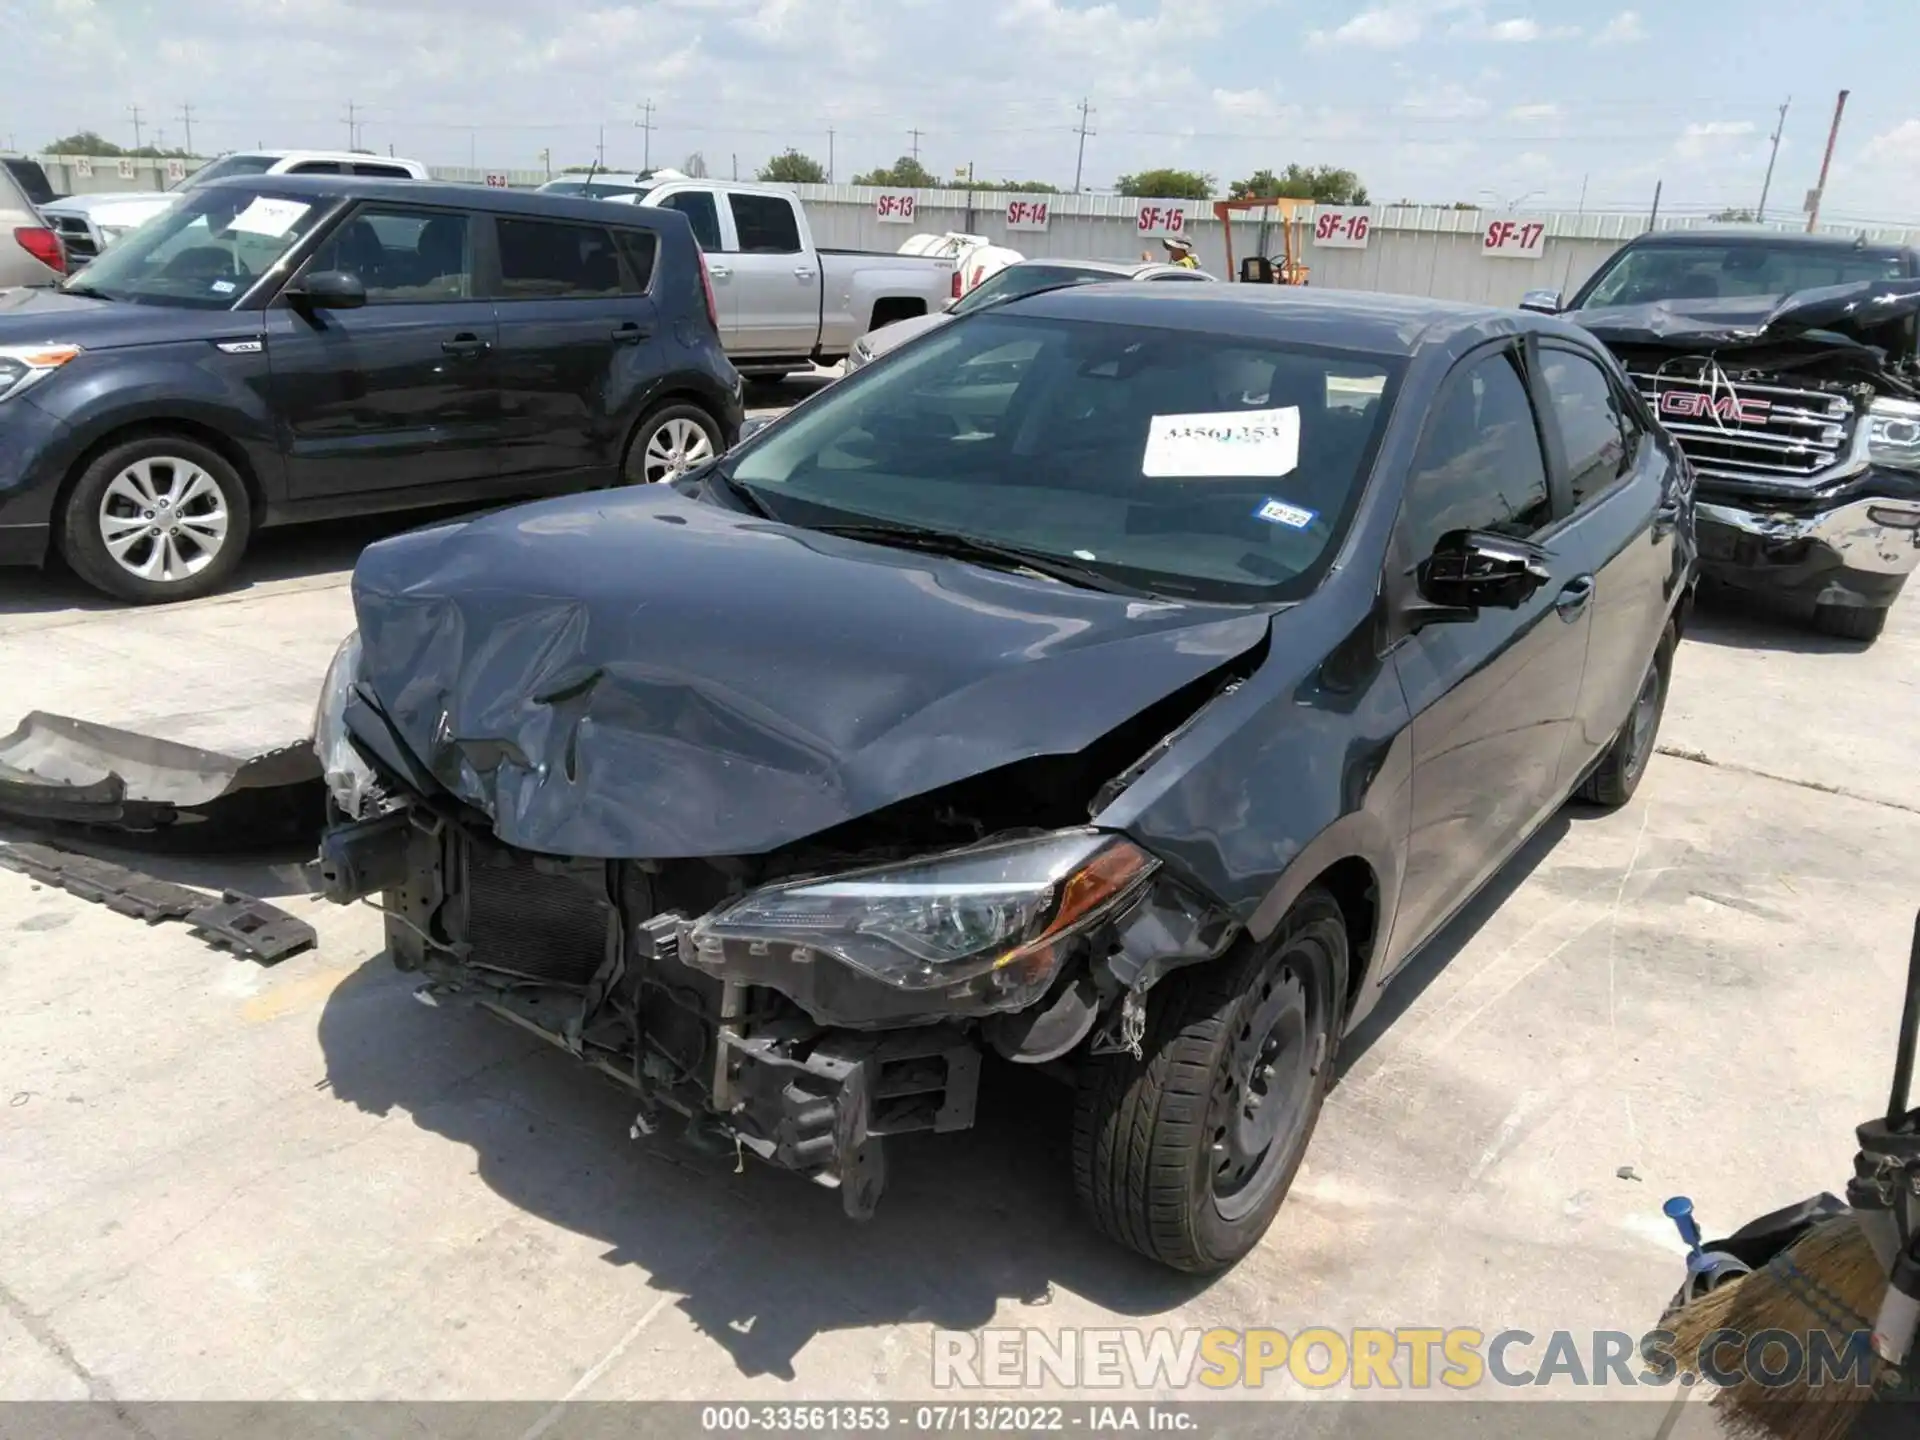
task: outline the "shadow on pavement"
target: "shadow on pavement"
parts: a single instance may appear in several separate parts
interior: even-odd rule
[[[1820,655],[1861,653],[1871,644],[1830,636],[1813,628],[1810,606],[1790,604],[1777,597],[1702,583],[1685,635],[1687,641],[1736,649]]]
[[[692,1324],[727,1350],[742,1375],[792,1378],[794,1357],[817,1335],[843,1329],[912,1323],[971,1329],[990,1322],[1004,1303],[1045,1306],[1058,1286],[1121,1314],[1148,1315],[1181,1305],[1207,1283],[1160,1269],[1096,1236],[1077,1214],[1067,1164],[1070,1093],[1041,1076],[990,1064],[983,1078],[978,1126],[963,1134],[888,1142],[889,1187],[873,1220],[859,1224],[844,1217],[836,1194],[754,1161],[696,1150],[670,1133],[637,1143],[627,1137],[634,1107],[615,1086],[490,1016],[459,1004],[430,1010],[409,997],[418,982],[378,956],[370,960],[330,995],[318,1029],[333,1094],[373,1115],[407,1112],[418,1126],[472,1149],[478,1174],[502,1198],[531,1214],[604,1243],[607,1263],[639,1266]]]

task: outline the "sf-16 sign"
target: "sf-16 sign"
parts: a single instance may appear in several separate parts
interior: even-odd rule
[[[1509,218],[1491,220],[1487,223],[1482,238],[1482,253],[1488,256],[1502,258],[1539,259],[1544,255],[1545,227],[1543,222]]]
[[[1365,208],[1320,206],[1315,210],[1313,225],[1313,242],[1316,247],[1333,248],[1367,248],[1373,217],[1372,209]]]

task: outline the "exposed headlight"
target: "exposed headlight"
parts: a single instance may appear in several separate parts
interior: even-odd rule
[[[80,355],[83,349],[77,345],[46,343],[45,344],[0,346],[0,400],[9,399],[34,385]]]
[[[869,363],[873,358],[871,348],[863,337],[854,344],[845,363],[845,371],[848,373]]]
[[[1871,403],[1868,414],[1869,432],[1869,459],[1874,464],[1909,470],[1920,469],[1920,402],[1879,397]]]
[[[1043,995],[1079,934],[1129,900],[1158,867],[1157,861],[1126,839],[1091,830],[1073,830],[954,851],[910,863],[764,888],[716,909],[692,927],[692,960],[703,968],[725,977],[731,957],[784,960],[800,966],[826,956],[897,990],[926,993],[955,1008],[978,1012],[1020,1008]]]
[[[343,717],[361,665],[361,645],[357,630],[350,633],[337,650],[325,674],[315,714],[313,743],[335,806],[350,819],[364,818],[377,786],[377,778],[353,746]]]

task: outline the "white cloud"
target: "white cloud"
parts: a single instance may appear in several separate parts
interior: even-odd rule
[[[1400,107],[1408,114],[1424,120],[1461,120],[1486,115],[1492,106],[1482,92],[1454,83],[1448,83],[1412,92],[1403,99]]]
[[[1449,35],[1463,40],[1499,44],[1528,44],[1544,40],[1561,40],[1578,37],[1582,32],[1578,26],[1544,26],[1534,18],[1522,16],[1489,20],[1478,6],[1467,6],[1468,13],[1450,28]]]
[[[1751,121],[1710,121],[1688,124],[1674,147],[1674,154],[1684,160],[1698,160],[1727,153],[1737,148],[1737,142],[1755,133],[1756,127]]]
[[[1279,113],[1280,107],[1275,97],[1267,90],[1256,88],[1237,90],[1214,88],[1211,93],[1213,104],[1223,115],[1238,119],[1272,119]]]
[[[1638,11],[1628,9],[1618,13],[1595,34],[1595,44],[1614,44],[1633,43],[1646,39],[1646,32]]]
[[[1314,44],[1351,45],[1382,49],[1403,47],[1419,41],[1424,31],[1423,16],[1415,9],[1389,7],[1361,11],[1332,31],[1313,30],[1308,38]]]
[[[1536,122],[1558,119],[1563,113],[1560,106],[1551,102],[1541,102],[1514,106],[1506,112],[1508,118],[1516,121],[1527,122]]]

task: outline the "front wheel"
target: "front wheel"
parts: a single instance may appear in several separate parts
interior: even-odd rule
[[[1600,762],[1578,790],[1578,798],[1610,809],[1626,805],[1634,795],[1653,755],[1668,693],[1676,634],[1670,627],[1665,633],[1648,668],[1627,719]]]
[[[1238,958],[1178,971],[1151,991],[1143,1057],[1097,1056],[1082,1073],[1074,1123],[1073,1159],[1076,1190],[1094,1225],[1112,1239],[1172,1268],[1199,1274],[1223,1270],[1249,1253],[1267,1231],[1295,1177],[1330,1085],[1349,954],[1342,914],[1332,897],[1316,886],[1304,893],[1269,941]]]
[[[1888,613],[1887,609],[1862,606],[1825,604],[1815,607],[1814,624],[1821,632],[1834,637],[1863,642],[1871,642],[1879,637],[1883,630]]]
[[[648,413],[637,426],[628,448],[623,475],[626,484],[652,484],[670,481],[717,457],[725,448],[718,425],[704,409],[689,403],[669,403]]]
[[[225,582],[240,562],[251,529],[250,499],[238,474],[224,458],[200,441],[173,434],[150,434],[113,447],[91,462],[67,496],[60,520],[60,546],[69,566],[87,583],[114,596],[140,604],[190,599],[210,593]]]

